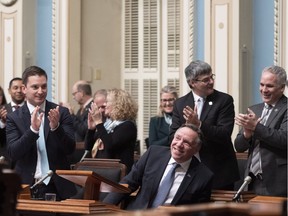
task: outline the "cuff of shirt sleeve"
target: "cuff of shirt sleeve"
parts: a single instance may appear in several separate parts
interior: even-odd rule
[[[34,130],[31,125],[30,127],[31,131],[37,134],[39,134],[39,131]]]
[[[58,125],[54,128],[52,130],[52,128],[49,130],[53,131],[57,130],[60,125],[58,121]]]
[[[6,123],[2,122],[2,120],[0,120],[0,128],[3,129],[6,127]]]

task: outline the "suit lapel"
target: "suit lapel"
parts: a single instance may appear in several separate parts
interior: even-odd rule
[[[158,166],[157,176],[156,174],[153,183],[151,181],[151,185],[153,188],[151,189],[151,193],[149,197],[151,197],[151,198],[148,205],[151,205],[151,203],[156,195],[159,185],[165,170],[171,156],[170,151],[167,151],[166,154],[159,157],[157,162],[154,163],[156,163],[160,166]],[[162,164],[166,164],[166,166],[162,166]]]
[[[195,100],[193,95],[192,90],[187,96],[184,102],[183,107],[183,108],[187,106],[190,106],[193,110],[195,105],[194,99]]]
[[[47,117],[48,115],[48,113],[52,108],[49,102],[47,100],[46,102],[45,113],[43,117],[45,118],[44,123],[44,131],[45,143],[46,143],[48,135],[50,130],[49,125],[49,121]]]
[[[11,101],[10,103],[6,105],[6,109],[8,113],[11,113],[13,111],[12,108]]]
[[[159,132],[160,130],[163,134],[167,134],[167,131],[169,131],[169,125],[166,123],[165,118],[166,117],[162,117],[159,119],[160,123]]]
[[[183,180],[180,186],[173,199],[171,204],[175,205],[180,199],[186,191],[191,182],[194,178],[197,173],[197,172],[194,171],[196,166],[199,164],[198,158],[197,160],[194,156],[193,156],[189,167]]]
[[[21,109],[22,113],[22,118],[24,125],[25,123],[25,128],[30,128],[31,122],[31,116],[30,112],[26,103],[23,105],[22,111]]]
[[[255,107],[255,109],[253,111],[255,114],[257,118],[261,118],[262,112],[264,107],[264,103],[260,104],[259,106]]]
[[[287,103],[285,99],[287,98],[283,97],[282,97],[275,106],[272,110],[266,123],[266,126],[270,126],[274,121],[275,120],[279,120],[275,117],[280,114],[287,109]]]
[[[204,121],[207,117],[210,111],[213,106],[214,103],[215,93],[212,93],[211,95],[207,96],[207,97],[203,106],[200,118],[201,121]],[[213,91],[215,92],[215,90]]]
[[[86,106],[84,109],[85,116],[87,114],[88,114],[90,108],[92,103],[93,103],[93,100],[87,105]]]

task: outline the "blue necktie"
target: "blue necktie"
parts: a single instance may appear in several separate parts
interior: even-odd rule
[[[45,142],[44,127],[44,120],[45,116],[43,116],[42,122],[39,131],[39,137],[37,141],[37,145],[39,153],[41,164],[41,169],[42,177],[46,175],[49,170],[49,166],[47,154]],[[50,177],[46,179],[45,179],[44,183],[47,185],[49,183],[50,179]],[[41,112],[43,112],[42,110]]]
[[[166,200],[172,186],[174,181],[175,175],[175,171],[180,165],[176,163],[173,163],[173,165],[170,170],[169,170],[167,174],[160,185],[159,185],[157,194],[155,197],[153,202],[151,206],[153,208],[155,208],[163,204]]]

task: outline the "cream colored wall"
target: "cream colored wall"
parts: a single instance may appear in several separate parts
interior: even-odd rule
[[[34,65],[36,61],[36,36],[35,32],[36,20],[35,15],[36,17],[35,9],[36,11],[36,0],[29,0],[24,2],[26,3],[24,4],[23,5],[23,13],[22,22],[24,27],[22,27],[23,29],[23,35],[22,40],[23,52],[22,56],[23,60],[23,70],[19,72],[20,77],[21,76],[24,69],[29,66]]]
[[[81,2],[81,74],[81,78],[91,82],[94,91],[101,88],[121,87],[121,8],[122,0],[86,0]]]
[[[75,109],[78,109],[78,105],[73,99],[71,93],[73,84],[80,79],[86,80],[90,82],[94,93],[99,88],[106,88],[121,87],[121,9],[122,0],[68,0],[67,4],[69,8],[68,13],[68,26],[67,30],[68,46],[67,50],[68,60],[68,68],[66,72],[68,80],[68,86],[60,92],[68,96],[64,97]],[[58,85],[61,87],[61,80]],[[61,6],[65,9],[65,4]],[[63,30],[62,26],[59,31]],[[66,19],[62,17],[60,20]],[[61,46],[62,41],[58,46]],[[59,16],[61,18],[61,11]],[[59,57],[61,60],[61,55]],[[61,61],[59,63],[61,66]]]

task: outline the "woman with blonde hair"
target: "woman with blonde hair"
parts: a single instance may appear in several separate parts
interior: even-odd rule
[[[137,118],[138,107],[136,103],[128,92],[124,90],[115,88],[107,91],[107,99],[105,111],[105,115],[107,118],[105,122],[103,122],[102,113],[94,102],[88,114],[88,130],[85,139],[85,146],[86,150],[91,151],[92,149],[92,156],[97,158],[120,159],[120,161],[126,165],[128,173],[129,172],[134,162],[134,149],[137,137],[136,116]]]
[[[160,92],[160,98],[159,115],[155,116],[150,119],[149,128],[149,136],[148,143],[146,140],[146,145],[148,144],[147,148],[151,145],[156,145],[169,146],[168,138],[169,136],[169,128],[172,122],[172,116],[174,101],[178,98],[178,94],[176,88],[172,86],[167,85],[162,88]]]

